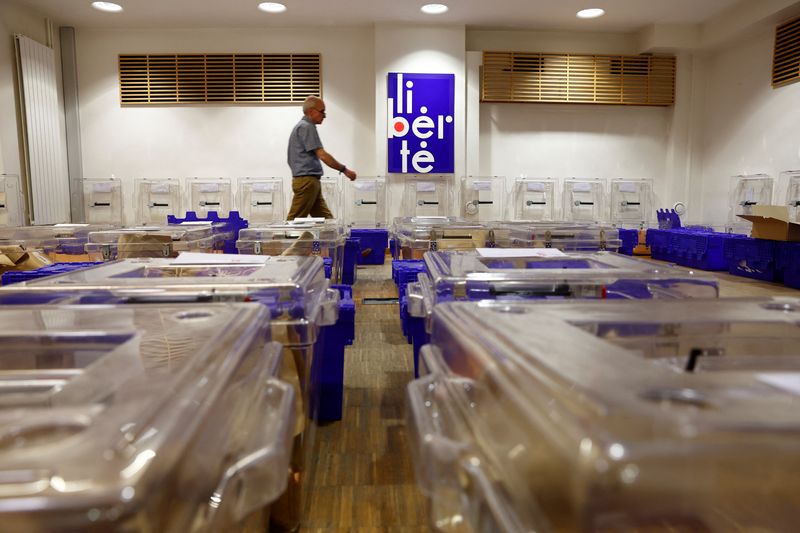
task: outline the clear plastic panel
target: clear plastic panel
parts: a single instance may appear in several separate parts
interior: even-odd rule
[[[24,225],[24,201],[20,187],[19,177],[15,175],[0,174],[0,226],[8,226],[12,227]]]
[[[170,226],[147,226],[92,232],[88,236],[88,242],[85,247],[87,253],[92,261],[105,261],[128,258],[157,257],[175,257],[181,252],[186,251],[206,253],[211,253],[214,249],[214,237],[212,225],[192,225],[188,226],[172,225]]]
[[[329,209],[336,220],[341,220],[344,214],[342,210],[343,196],[341,182],[341,177],[322,177],[320,180],[321,192]]]
[[[774,182],[773,178],[764,174],[734,176],[731,180],[731,195],[729,217],[729,226],[736,232],[749,232],[753,224],[737,216],[751,214],[753,205],[772,205]]]
[[[522,524],[518,531],[794,531],[798,519],[795,502],[800,482],[794,474],[800,462],[796,436],[800,423],[798,373],[800,369],[800,332],[796,323],[800,303],[798,299],[609,302],[457,302],[441,304],[433,310],[430,346],[422,351],[423,368],[430,372],[423,389],[411,388],[409,421],[417,466],[425,468],[422,481],[427,495],[457,491],[451,498],[469,510],[481,506],[469,483],[453,484],[453,463],[464,457],[474,457],[489,478],[488,488]],[[423,408],[439,400],[440,416],[426,416]],[[464,524],[466,531],[480,531],[480,523]],[[430,439],[442,439],[446,447],[436,448]],[[771,479],[768,488],[753,479]]]
[[[451,205],[452,201],[452,178],[447,175],[419,175],[405,177],[403,198],[401,210],[404,217],[448,216],[452,213]]]
[[[181,203],[182,190],[179,180],[172,178],[161,178],[157,179],[147,178],[136,178],[135,183],[135,193],[137,209],[137,224],[166,224],[169,215],[182,216]]]
[[[358,177],[357,181],[345,183],[345,202],[346,206],[344,216],[345,223],[357,227],[378,228],[385,227],[387,222],[387,194],[386,181],[384,177]]]
[[[572,221],[597,222],[604,221],[607,214],[604,182],[599,179],[568,178],[564,181],[563,200],[563,216],[565,220]]]
[[[285,490],[294,424],[296,395],[281,379],[282,357],[279,343],[269,343],[269,312],[253,304],[210,304],[203,307],[155,304],[145,306],[17,306],[0,309],[0,322],[7,326],[0,335],[4,355],[0,363],[0,402],[4,407],[0,428],[0,476],[3,480],[3,530],[8,531],[159,531],[167,533],[240,530],[246,515],[272,503]],[[34,493],[37,505],[29,505]]]
[[[556,194],[559,189],[557,180],[549,178],[517,178],[514,182],[509,208],[509,216],[511,220],[552,221],[556,219]]]
[[[502,220],[504,216],[506,190],[505,189],[505,176],[467,176],[461,178],[461,216],[468,220],[484,222]]]
[[[252,223],[260,223],[277,222],[285,220],[283,178],[253,178],[247,177],[238,179],[238,192],[237,201],[238,209],[242,217]]]
[[[85,215],[86,222],[90,224],[104,224],[121,225],[123,221],[122,184],[119,178],[88,178],[83,181],[84,202],[86,206]]]
[[[653,205],[653,184],[651,179],[634,179],[618,178],[610,181],[611,222],[621,226],[634,227],[644,227],[654,218]]]
[[[227,217],[231,209],[232,203],[232,189],[230,180],[226,178],[187,178],[188,202],[187,211],[194,211],[198,217],[206,217],[209,211],[215,211],[221,217]]]
[[[789,208],[791,221],[800,223],[800,170],[796,171],[788,171],[781,173],[781,179],[785,187],[786,192],[785,203]]]

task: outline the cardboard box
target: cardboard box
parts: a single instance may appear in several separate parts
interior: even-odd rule
[[[39,250],[27,250],[18,245],[5,245],[0,247],[0,273],[11,270],[34,270],[53,263],[44,253]]]
[[[739,215],[740,218],[747,220],[753,223],[751,235],[754,238],[782,241],[800,241],[800,224],[790,221],[788,206],[764,205],[756,205],[752,207],[751,215]]]

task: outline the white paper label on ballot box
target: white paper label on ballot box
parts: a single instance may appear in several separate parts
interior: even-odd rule
[[[560,250],[555,248],[477,248],[477,251],[480,256],[488,258],[513,258],[536,257],[564,257],[567,255]]]

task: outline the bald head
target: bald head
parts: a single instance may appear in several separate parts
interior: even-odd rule
[[[303,103],[302,109],[304,115],[308,116],[312,109],[324,109],[324,103],[322,99],[316,96],[311,95],[307,97]]]

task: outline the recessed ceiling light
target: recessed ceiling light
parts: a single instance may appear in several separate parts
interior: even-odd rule
[[[599,17],[605,14],[604,10],[600,8],[588,8],[577,12],[576,17],[584,19],[590,19]]]
[[[263,2],[258,5],[258,8],[261,10],[270,13],[280,13],[285,12],[287,8],[284,4],[273,2]]]
[[[422,13],[437,15],[435,14],[440,14],[444,13],[448,11],[448,7],[443,4],[439,4],[433,3],[435,4],[427,4],[422,6],[421,9]]]
[[[100,1],[96,1],[91,4],[93,8],[103,11],[108,12],[121,12],[123,9],[121,5],[115,3],[109,2]]]

